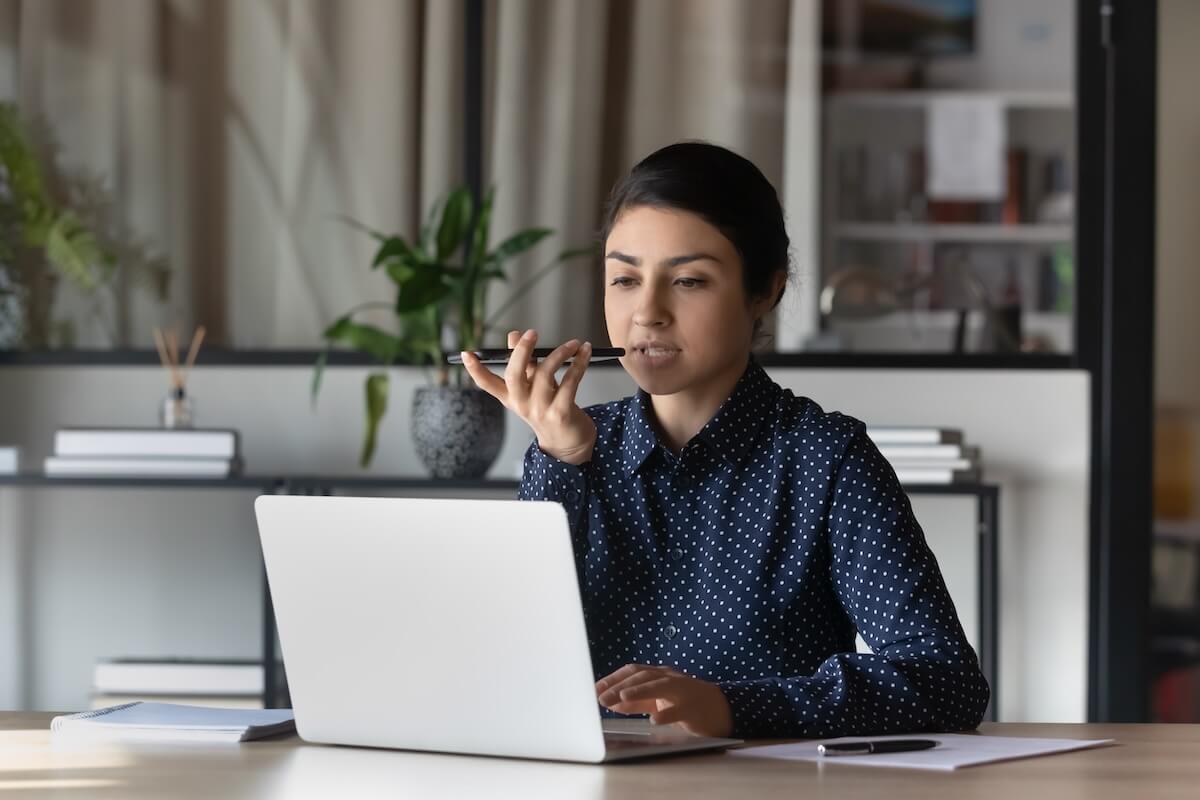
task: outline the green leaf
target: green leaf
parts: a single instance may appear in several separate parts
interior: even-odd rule
[[[48,261],[80,288],[90,291],[98,286],[100,279],[96,273],[96,268],[102,266],[106,256],[101,250],[92,234],[87,230],[68,212],[63,212],[49,229],[46,236],[45,251]]]
[[[460,187],[450,194],[445,204],[437,234],[436,260],[443,261],[457,250],[466,234],[472,213],[473,201],[471,194],[465,187]]]
[[[388,237],[384,234],[373,229],[345,215],[338,215],[336,219],[359,231],[367,234],[379,241],[384,242]]]
[[[411,280],[417,273],[417,269],[409,265],[396,262],[391,262],[386,265],[385,270],[389,278],[399,287]]]
[[[388,400],[389,379],[387,373],[373,373],[367,376],[365,387],[366,400],[367,422],[363,446],[360,458],[360,466],[367,467],[372,459],[375,450],[379,423],[386,412]]]
[[[330,341],[340,341],[369,354],[385,363],[392,363],[402,348],[400,340],[395,336],[372,326],[354,322],[348,317],[342,317],[323,332],[323,337]]]
[[[488,262],[499,263],[534,246],[554,232],[550,229],[542,228],[531,228],[519,232],[509,237],[494,249],[487,257]]]
[[[495,188],[491,187],[483,199],[480,208],[474,231],[471,255],[469,263],[476,268],[481,265],[486,257],[486,250],[490,226],[490,218],[494,201]]]
[[[452,289],[446,282],[440,269],[430,266],[419,271],[401,286],[398,294],[395,308],[398,313],[405,313],[418,310],[440,302]]]
[[[445,201],[444,199],[438,199],[431,208],[427,218],[420,228],[418,242],[418,250],[423,254],[427,256],[431,255],[431,248],[433,244],[435,230],[437,222],[441,216]]]
[[[372,269],[376,268],[386,261],[395,259],[404,264],[413,264],[422,261],[419,256],[404,239],[398,236],[391,236],[384,238],[381,246],[376,253],[372,262]]]
[[[319,356],[314,365],[314,371],[311,386],[311,405],[315,407],[322,380],[324,370],[328,361],[329,350],[325,349]]]

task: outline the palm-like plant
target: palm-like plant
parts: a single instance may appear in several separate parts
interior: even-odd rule
[[[452,333],[454,351],[478,349],[499,315],[545,275],[569,259],[594,252],[591,247],[565,250],[527,279],[490,317],[486,312],[487,287],[494,280],[506,281],[505,262],[533,247],[554,232],[538,226],[513,233],[489,251],[488,244],[494,189],[486,193],[475,216],[474,199],[470,191],[460,186],[434,206],[414,243],[397,234],[386,235],[347,218],[349,224],[373,237],[379,244],[370,268],[384,270],[396,289],[394,302],[368,302],[354,307],[322,332],[328,346],[317,360],[311,392],[315,403],[330,346],[339,342],[370,355],[385,368],[397,363],[432,364],[437,386],[463,385],[465,371],[460,367],[452,369],[445,361],[442,347],[445,333]],[[367,420],[359,464],[366,467],[373,457],[379,424],[387,409],[389,381],[387,370],[371,371],[365,382]],[[397,329],[393,332],[355,320],[360,313],[387,307],[396,313]]]
[[[72,345],[74,337],[71,322],[51,320],[57,282],[63,278],[92,301],[92,314],[99,322],[105,322],[100,289],[112,289],[118,272],[124,270],[131,282],[152,290],[159,301],[166,299],[170,274],[164,259],[156,256],[123,225],[100,178],[79,171],[69,172],[58,165],[57,148],[48,128],[38,120],[28,125],[14,103],[0,103],[0,340],[28,347],[45,347],[55,343]],[[116,331],[106,330],[111,341],[117,341]]]

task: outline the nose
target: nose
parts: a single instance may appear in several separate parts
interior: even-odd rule
[[[670,319],[669,311],[663,301],[661,293],[656,287],[654,282],[647,281],[639,294],[638,303],[632,318],[633,323],[640,327],[661,327],[667,325]]]

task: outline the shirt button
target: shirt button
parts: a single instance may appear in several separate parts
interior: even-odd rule
[[[677,635],[678,631],[676,627],[672,625],[668,625],[664,630],[665,636],[670,639],[675,637]]]
[[[670,556],[672,560],[678,561],[682,559],[684,554],[681,548],[675,548],[670,551]]]
[[[570,490],[566,493],[565,497],[567,501],[573,503],[578,501],[580,497],[579,492],[575,490]]]

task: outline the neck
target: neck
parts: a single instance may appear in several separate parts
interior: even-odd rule
[[[654,422],[666,446],[675,454],[679,454],[686,445],[712,418],[721,405],[732,393],[738,381],[745,371],[748,361],[736,361],[732,366],[713,377],[702,386],[691,388],[669,395],[651,395]]]

